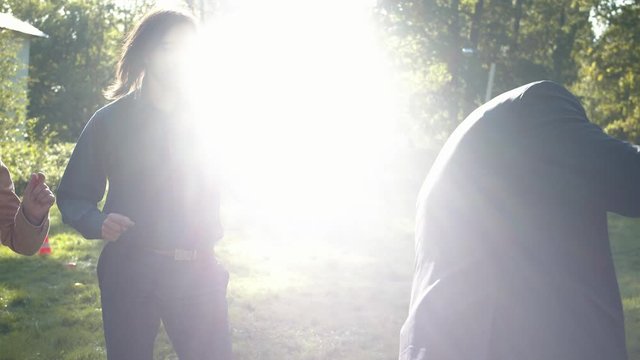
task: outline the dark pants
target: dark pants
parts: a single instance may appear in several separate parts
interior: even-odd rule
[[[106,246],[101,255],[98,266],[98,275],[101,292],[102,314],[108,360],[152,360],[155,340],[161,320],[180,360],[228,360],[232,358],[226,298],[226,289],[228,281],[228,272],[217,263],[212,253],[211,258],[192,261],[177,261],[169,257],[142,250],[133,251],[114,242]]]

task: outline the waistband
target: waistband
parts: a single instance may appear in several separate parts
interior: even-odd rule
[[[215,253],[213,249],[202,250],[192,249],[182,249],[178,248],[170,249],[162,248],[144,247],[143,249],[153,254],[165,257],[171,259],[175,261],[196,261],[210,259],[215,259]]]

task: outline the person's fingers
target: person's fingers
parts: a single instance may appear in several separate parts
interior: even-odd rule
[[[50,208],[56,201],[56,197],[51,190],[47,185],[48,184],[44,184],[46,190],[41,193],[42,199],[40,203],[43,205],[49,205]]]
[[[103,232],[107,232],[116,233],[120,231],[120,228],[116,225],[105,222],[104,224],[103,222],[102,228]]]
[[[120,225],[107,219],[108,220],[103,223],[103,229],[109,230],[110,231],[119,233],[123,231],[123,230]]]
[[[41,204],[46,205],[50,207],[54,204],[56,199],[55,196],[46,183],[46,175],[43,173],[39,172],[38,174],[37,172],[38,181],[45,186],[46,190],[45,192],[44,199],[42,199]]]
[[[124,231],[124,227],[117,221],[116,221],[112,215],[110,213],[105,221],[105,225],[106,225],[115,230],[119,232],[120,232]]]
[[[102,227],[103,239],[111,241],[115,241],[119,239],[123,232],[127,231],[129,227],[133,226],[134,224],[129,218],[123,215],[115,213],[110,213],[104,221]]]
[[[122,225],[130,225],[132,222],[129,218],[123,215],[116,213],[113,213],[109,214],[110,218],[115,222]]]
[[[34,197],[35,202],[40,205],[43,205],[44,203],[45,198],[48,196],[48,192],[44,191],[43,191],[38,194],[38,195]]]
[[[108,217],[105,222],[107,225],[116,229],[120,229],[121,227],[121,226],[118,222],[114,221],[111,217]]]
[[[53,205],[54,201],[55,201],[55,197],[52,192],[48,189],[45,190],[47,191],[44,191],[40,192],[36,198],[36,202],[40,204],[41,205]]]
[[[131,227],[135,225],[135,224],[132,220],[125,216],[120,214],[114,213],[109,214],[109,215],[112,219],[114,221],[124,228],[126,229]]]
[[[36,199],[40,194],[42,192],[46,190],[48,190],[48,188],[45,184],[41,183],[38,183],[33,189],[31,193],[31,197],[32,199]]]
[[[24,197],[26,198],[31,197],[31,193],[32,193],[35,186],[37,185],[38,179],[37,175],[35,173],[31,174],[30,178],[26,186],[24,193]]]
[[[54,205],[56,201],[56,196],[51,192],[50,192],[45,200],[44,204],[50,207]]]
[[[115,233],[115,231],[110,228],[105,224],[103,224],[102,227],[101,231],[103,235],[103,237],[106,237],[107,235]]]
[[[52,194],[51,190],[49,188],[46,184],[42,183],[35,188],[33,192],[33,198],[39,198],[41,195],[46,194]]]
[[[103,232],[103,236],[102,236],[104,240],[113,241],[115,241],[118,237],[119,236],[117,233],[110,231],[106,230],[104,231]]]
[[[121,235],[121,233],[114,233],[114,234],[110,236],[110,241],[115,241],[119,239]]]
[[[105,225],[103,225],[102,230],[102,234],[104,239],[107,240],[114,240],[118,238],[121,234],[121,232],[110,227]]]
[[[44,184],[44,180],[45,178],[44,174],[40,173],[33,173],[31,177],[34,181],[34,189],[39,186],[43,184]]]

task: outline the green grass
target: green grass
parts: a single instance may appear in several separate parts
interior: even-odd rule
[[[391,359],[396,356],[398,332],[406,313],[411,277],[413,244],[409,228],[405,226],[390,232],[365,236],[352,234],[348,238],[326,234],[313,237],[300,235],[276,235],[263,232],[248,233],[231,224],[217,250],[218,256],[231,273],[228,297],[234,347],[235,359]],[[98,286],[95,271],[102,242],[85,240],[61,223],[56,209],[52,213],[51,245],[54,253],[50,256],[21,257],[4,248],[0,252],[0,360],[57,359],[105,359]],[[156,359],[177,359],[165,334],[161,332],[156,344]],[[68,268],[68,262],[76,262],[76,268]]]
[[[355,230],[349,235],[324,234],[315,236],[298,234],[270,234],[263,231],[247,232],[232,223],[227,229],[227,235],[218,248],[218,255],[231,274],[228,297],[236,360],[299,359],[392,359],[396,357],[399,329],[406,315],[413,263],[413,245],[410,225],[389,226],[387,231],[375,233],[365,229]],[[47,257],[23,257],[12,254],[6,248],[0,251],[0,360],[56,359],[105,359],[99,297],[95,268],[102,243],[85,240],[60,223],[58,212],[52,212],[52,255]],[[630,359],[640,360],[640,241],[640,222],[613,216],[610,221],[614,255],[624,301]],[[156,359],[176,359],[166,335],[162,332],[156,343]],[[76,262],[76,268],[67,267],[68,262]]]
[[[640,245],[640,221],[633,219],[627,219],[617,216],[610,216],[609,227],[612,240],[612,250],[614,257],[618,279],[623,300],[623,305],[625,313],[625,321],[627,344],[630,360],[636,360],[640,359]]]

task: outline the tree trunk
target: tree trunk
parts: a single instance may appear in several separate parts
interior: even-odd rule
[[[451,75],[450,98],[449,96],[450,102],[449,114],[451,122],[455,125],[459,122],[459,114],[461,102],[460,89],[460,73],[462,44],[461,37],[459,0],[452,0],[450,9],[451,13],[451,20],[449,27],[450,51],[448,65],[448,69]]]
[[[512,55],[516,53],[518,49],[520,24],[521,23],[523,8],[523,4],[525,0],[516,0],[515,7],[514,15],[513,30],[512,39],[510,48],[510,52]]]
[[[562,71],[562,67],[566,50],[565,45],[566,37],[563,29],[566,23],[566,1],[563,1],[558,22],[558,26],[555,41],[554,48],[552,56],[554,80],[561,82]]]
[[[471,68],[474,68],[479,65],[482,57],[477,53],[479,47],[482,19],[484,8],[484,0],[477,0],[476,3],[474,12],[472,16],[469,38],[469,46],[474,50],[475,54],[470,58],[464,62]],[[471,112],[476,105],[475,100],[477,95],[476,92],[478,87],[466,82],[464,90],[463,109],[465,115]],[[467,72],[467,78],[471,73]]]
[[[473,16],[469,40],[471,45],[474,50],[477,50],[479,42],[481,22],[483,11],[484,0],[478,0],[476,3],[474,14]]]

